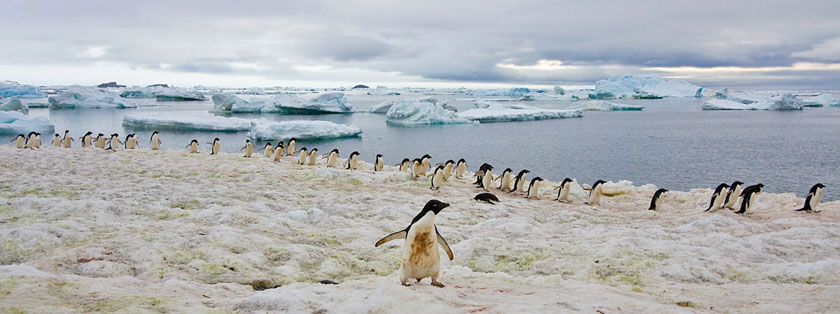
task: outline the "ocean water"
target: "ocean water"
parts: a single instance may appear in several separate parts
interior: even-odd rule
[[[644,111],[585,112],[583,118],[520,122],[402,127],[386,125],[384,115],[364,113],[302,116],[267,114],[237,114],[233,116],[245,118],[263,117],[275,120],[312,119],[355,125],[363,130],[362,137],[319,141],[298,141],[298,147],[317,148],[324,153],[338,147],[343,158],[358,150],[362,160],[371,162],[376,154],[381,153],[388,164],[396,164],[404,158],[415,158],[430,154],[434,163],[465,158],[472,171],[485,162],[492,164],[497,175],[506,168],[530,170],[529,179],[537,176],[554,181],[568,177],[589,185],[598,180],[629,180],[638,185],[652,184],[672,190],[688,190],[694,188],[713,188],[718,184],[740,180],[747,184],[764,183],[766,192],[790,192],[802,197],[817,182],[825,183],[824,200],[840,200],[840,137],[840,108],[829,107],[790,112],[764,111],[700,111],[703,100],[692,98],[651,100],[624,100],[615,102],[645,106]],[[136,109],[101,109],[65,110],[31,109],[31,115],[49,117],[60,134],[67,128],[76,139],[87,131],[108,134],[116,132],[123,137],[129,132],[137,133],[142,147],[148,147],[149,130],[132,130],[123,128],[121,122],[125,114],[140,111],[168,112],[173,115],[206,115],[213,102],[160,102],[161,106]],[[236,153],[243,145],[248,132],[183,132],[161,131],[162,148],[181,149],[193,138],[200,140],[202,152],[209,152],[209,146],[204,143],[220,137],[223,151]],[[356,108],[365,108],[393,97],[421,97],[351,94],[347,97]],[[471,101],[462,95],[435,95],[463,109],[471,108]],[[550,108],[561,108],[571,103],[562,101],[538,102],[527,104]],[[12,136],[1,136],[2,144],[8,144]],[[48,143],[50,136],[45,135],[43,142]]]

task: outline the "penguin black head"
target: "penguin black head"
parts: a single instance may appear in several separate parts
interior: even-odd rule
[[[658,189],[655,193],[655,194],[659,194],[664,193],[669,191],[669,190],[662,188]]]
[[[822,183],[818,183],[813,187],[821,188],[825,188],[825,184],[824,186]]]
[[[413,160],[413,162],[418,163],[422,162],[421,161],[421,160],[417,158]]]
[[[544,180],[543,179],[539,177],[536,177],[532,179],[530,183],[530,186],[534,186],[532,185],[537,182]]]
[[[317,152],[317,148],[313,148],[310,152]]]
[[[282,141],[280,142],[278,142],[277,147],[278,148],[285,148],[285,147]]]
[[[301,147],[300,151],[303,152],[307,151],[307,148],[305,147]]]
[[[296,142],[296,139],[294,138],[290,138],[289,141],[289,143]]]
[[[409,162],[410,164],[411,160],[408,158],[404,158],[402,162],[400,163],[404,163]]]
[[[339,150],[338,149],[334,149],[330,152],[332,153],[335,152],[333,153],[339,154]]]
[[[218,138],[214,138],[214,142],[217,142],[221,140]]]
[[[449,160],[444,164],[454,164],[455,162],[453,160]]]
[[[592,186],[593,189],[598,186],[603,184],[607,182],[603,180],[597,180]]]
[[[65,130],[65,134],[69,133],[69,130]]]
[[[156,131],[152,131],[154,132],[151,134],[155,135],[153,134],[157,134],[160,132]]]
[[[55,137],[59,137],[61,136],[57,133],[55,133],[54,135]]]
[[[89,132],[85,133],[86,137],[88,135],[92,135],[92,132],[91,131],[87,131]]]
[[[443,209],[449,206],[451,204],[441,202],[441,201],[433,199],[427,202],[423,209],[423,212],[431,211],[435,213],[436,216],[442,209]]]
[[[30,137],[36,134],[37,133],[33,131],[31,132],[26,136],[29,137]]]
[[[737,181],[733,182],[730,186],[730,187],[734,187],[738,185],[742,185],[744,183],[740,181]]]
[[[113,137],[118,137],[118,133],[114,133],[110,136]]]
[[[98,136],[98,137],[102,137],[105,135],[103,133],[99,133]]]
[[[465,159],[461,158],[462,159],[459,159],[457,163],[465,163]]]
[[[507,168],[503,171],[503,175],[505,173],[512,172],[512,169],[511,168]]]
[[[190,143],[190,144],[194,143],[198,143],[197,139],[193,139]]]
[[[350,154],[350,158],[353,158],[351,157],[355,156],[359,155],[359,152],[357,151],[355,151]]]
[[[438,165],[435,170],[435,172],[439,171],[440,170],[442,171],[444,168],[444,166],[442,165]]]
[[[756,185],[758,189],[758,191],[762,191],[764,186],[762,183],[759,183]]]
[[[563,186],[567,184],[567,183],[571,183],[572,181],[571,179],[567,177],[568,178],[566,178],[561,182],[561,186]]]
[[[377,153],[376,158],[380,158],[384,156],[382,154],[378,154]]]
[[[250,143],[250,140],[248,139],[246,139],[246,143]]]
[[[265,145],[265,147],[271,146],[271,142],[267,142]]]
[[[26,137],[22,134],[18,134],[17,137]]]
[[[433,157],[429,156],[431,155],[425,154],[421,157],[421,159],[425,159],[426,158],[430,159]]]

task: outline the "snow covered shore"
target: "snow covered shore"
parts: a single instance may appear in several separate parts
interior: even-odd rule
[[[0,311],[53,312],[123,311],[128,312],[249,312],[272,311],[311,312],[381,312],[460,313],[474,311],[501,312],[837,312],[840,287],[840,201],[821,204],[822,214],[807,214],[791,210],[802,205],[802,198],[791,193],[758,195],[751,214],[704,213],[711,189],[667,192],[659,213],[646,210],[655,186],[633,186],[626,182],[606,184],[601,206],[582,205],[586,192],[575,184],[569,204],[551,201],[553,181],[543,188],[541,201],[491,190],[502,199],[495,207],[470,200],[479,191],[470,184],[472,177],[448,182],[440,191],[428,190],[428,180],[412,180],[409,175],[392,169],[376,174],[367,162],[357,171],[300,165],[258,157],[247,159],[238,154],[190,154],[186,151],[106,151],[80,148],[23,150],[0,144]],[[455,261],[441,260],[443,289],[430,286],[428,280],[410,287],[400,287],[397,275],[402,244],[398,240],[375,249],[374,242],[388,233],[405,227],[428,199],[439,199],[453,204],[438,216],[437,226],[453,250]],[[385,156],[388,165],[409,156]],[[334,280],[338,285],[319,284],[321,280]],[[471,170],[483,161],[470,159]]]

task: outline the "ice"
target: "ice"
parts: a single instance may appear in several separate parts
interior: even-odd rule
[[[582,110],[568,110],[546,109],[519,104],[504,104],[483,100],[478,100],[473,103],[476,108],[457,113],[459,117],[474,121],[485,122],[493,122],[526,121],[552,119],[571,118],[582,117]]]
[[[292,138],[308,140],[313,139],[327,139],[359,136],[363,132],[360,128],[353,126],[325,121],[304,120],[284,121],[277,122],[264,119],[261,119],[251,122],[249,137],[259,140],[284,140]]]
[[[642,106],[634,106],[623,104],[615,103],[603,100],[584,100],[582,101],[578,101],[571,104],[567,109],[574,109],[586,111],[639,111],[645,108]]]
[[[132,108],[137,106],[123,100],[116,94],[112,92],[93,87],[89,87],[73,86],[55,96],[48,97],[51,109],[69,109],[92,108]]]
[[[6,99],[0,99],[0,111],[19,111],[25,114],[29,114],[29,106],[25,103],[20,101],[17,97]]]
[[[18,83],[10,81],[6,81],[4,82],[0,82],[0,98],[8,98],[16,96],[20,98],[42,98],[46,96],[36,87],[28,85],[22,85]]]
[[[652,98],[675,97],[698,97],[702,91],[702,87],[680,80],[665,80],[657,76],[640,75],[642,76],[618,76],[596,82],[594,92],[590,94],[590,98],[595,99],[634,98]]]
[[[840,106],[840,98],[833,97],[831,94],[825,93],[814,96],[810,97],[803,97],[802,99],[804,102],[805,106]]]
[[[292,95],[278,95],[266,100],[261,100],[247,101],[233,95],[227,94],[218,94],[213,96],[214,106],[214,111],[225,112],[257,113],[304,114],[353,113],[353,107],[347,104],[344,93],[325,93],[310,99],[304,99],[300,97]]]
[[[480,89],[473,92],[473,96],[478,97],[485,97],[496,96],[516,98],[522,97],[532,92],[532,90],[528,88],[521,87],[519,88],[490,89]]]
[[[174,116],[170,114],[154,113],[134,113],[125,115],[122,123],[124,127],[147,130],[182,130],[205,131],[214,131],[229,132],[248,131],[251,126],[251,120],[239,118],[214,116],[184,116],[182,115]]]
[[[0,134],[5,135],[27,134],[32,131],[41,133],[50,136],[54,133],[54,126],[48,119],[40,117],[31,117],[19,111],[0,111]],[[42,137],[42,141],[47,137]]]
[[[213,95],[211,98],[214,104],[214,112],[252,113],[269,112],[277,112],[277,109],[272,104],[268,104],[266,100],[262,100],[246,101],[232,94],[222,93]]]
[[[773,96],[747,104],[740,102],[727,99],[711,99],[706,101],[701,108],[704,110],[802,110],[804,106],[804,101],[789,93],[786,94]]]
[[[373,106],[368,109],[368,112],[373,113],[382,114],[386,114],[393,104],[400,100],[387,100]]]
[[[391,124],[408,126],[415,125],[444,124],[457,124],[470,123],[470,120],[461,117],[455,112],[445,108],[446,102],[440,101],[432,97],[407,100],[396,100],[386,113],[386,121]]]
[[[200,101],[205,100],[204,95],[197,91],[178,88],[159,86],[151,86],[147,87],[134,87],[128,88],[119,95],[124,98],[154,98],[159,101]]]

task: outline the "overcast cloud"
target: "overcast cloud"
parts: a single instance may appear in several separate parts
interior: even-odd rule
[[[90,84],[113,80],[131,84],[167,83],[237,86],[307,85],[311,86],[367,84],[454,86],[477,84],[526,85],[548,84],[583,85],[611,75],[650,73],[687,80],[708,86],[838,89],[840,83],[840,6],[837,1],[528,1],[367,1],[352,4],[344,1],[122,1],[28,1],[5,0],[0,15],[0,79],[36,84]]]

